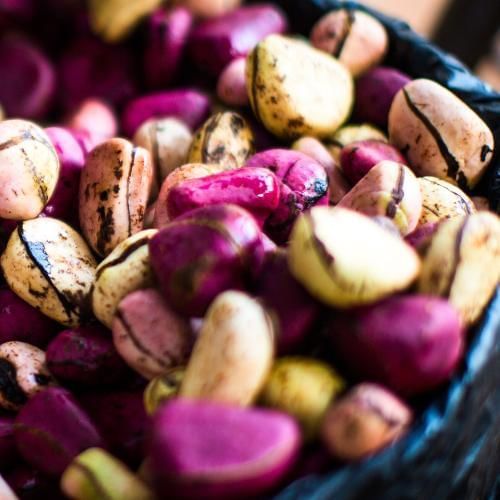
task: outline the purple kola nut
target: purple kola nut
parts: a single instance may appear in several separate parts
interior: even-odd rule
[[[246,409],[200,401],[174,399],[163,406],[155,416],[152,429],[149,458],[153,481],[160,496],[182,498],[222,498],[252,497],[262,494],[277,486],[293,466],[297,457],[301,441],[299,428],[295,421],[285,414],[261,409]]]
[[[60,62],[59,68],[60,93],[64,109],[72,110],[88,97],[94,97],[101,98],[113,104],[118,105],[130,99],[136,93],[132,56],[125,47],[113,45],[108,45],[96,39],[88,37],[77,39],[64,54]]]
[[[122,129],[126,135],[132,137],[140,126],[146,121],[151,118],[163,118],[170,117],[177,118],[189,126],[191,130],[195,130],[202,125],[210,113],[211,103],[209,98],[204,94],[198,91],[189,89],[179,89],[159,92],[138,97],[128,102],[124,110],[122,117]]]
[[[389,111],[393,100],[398,91],[411,81],[410,77],[404,73],[394,68],[380,66],[369,71],[360,77],[356,83],[356,94],[354,110],[354,115],[358,121],[372,123],[383,128],[387,128]]]
[[[430,222],[423,225],[419,226],[411,233],[405,237],[405,241],[421,253],[425,250],[432,237],[438,229],[440,222]]]
[[[41,119],[50,109],[56,89],[55,71],[49,59],[34,45],[29,40],[10,35],[0,40],[0,65],[3,69],[0,81],[0,100],[8,116],[31,119]]]
[[[390,298],[371,306],[335,313],[329,325],[329,336],[333,348],[349,365],[359,378],[381,381],[388,387],[403,395],[412,396],[435,388],[450,378],[461,359],[464,347],[464,338],[463,329],[459,315],[449,302],[440,298],[422,295],[409,295]]]
[[[4,470],[7,466],[12,465],[17,455],[17,451],[15,446],[14,433],[14,418],[9,416],[0,416],[0,470]]]
[[[259,272],[264,254],[264,247],[260,230],[254,218],[245,210],[234,205],[215,205],[196,209],[175,220],[162,229],[149,243],[151,265],[168,304],[182,314],[193,317],[202,317],[215,297],[224,291],[231,289],[245,289],[255,274]]]
[[[98,325],[66,330],[58,334],[47,347],[46,356],[46,362],[50,372],[62,382],[86,386],[96,386],[116,384],[127,374],[128,370],[125,364],[115,349],[108,330]]]
[[[193,22],[193,17],[188,9],[181,7],[176,7],[170,10],[163,8],[158,9],[150,16],[147,29],[148,33],[144,56],[144,68],[146,81],[150,88],[164,88],[169,86],[178,75],[188,38]]]
[[[394,161],[403,164],[408,164],[405,158],[395,147],[381,141],[370,140],[360,141],[351,143],[342,149],[340,159],[342,170],[345,175],[353,185],[363,178],[371,169],[379,163],[385,160]]]
[[[204,21],[194,28],[190,35],[188,47],[190,58],[201,68],[216,76],[234,59],[247,56],[260,40],[271,34],[279,34],[287,31],[287,21],[284,13],[272,4],[263,4],[259,5],[245,6],[234,10],[222,16]]]
[[[286,242],[293,224],[298,215],[312,206],[328,204],[328,178],[325,168],[313,158],[300,152],[282,149],[273,149],[256,154],[247,161],[244,167],[255,168],[267,168],[277,176],[280,181],[280,196],[279,205],[266,223],[266,228],[274,239],[281,243]]]
[[[275,322],[276,327],[276,342],[278,354],[282,355],[294,352],[299,348],[320,314],[321,307],[291,275],[288,266],[286,250],[281,249],[267,253],[263,266],[256,283],[256,293],[263,301]]]
[[[8,288],[0,288],[0,344],[10,341],[16,341],[27,342],[43,349],[54,336],[60,327],[39,311],[24,301]]]
[[[43,212],[45,215],[66,221],[70,223],[77,223],[78,219],[78,195],[79,191],[80,175],[83,168],[85,159],[83,150],[76,138],[66,129],[59,127],[50,127],[45,130],[55,149],[59,158],[60,168],[59,178],[54,192]]]
[[[19,463],[14,468],[10,468],[3,474],[7,482],[14,492],[18,495],[19,499],[28,500],[48,499],[53,500],[66,500],[60,492],[58,483],[45,475],[39,470],[24,463]]]
[[[37,394],[25,405],[18,415],[15,422],[15,436],[17,449],[26,461],[46,474],[52,476],[59,476],[76,456],[87,448],[102,446],[102,438],[86,413],[82,410],[69,391],[61,388],[49,388]]]
[[[91,392],[82,395],[79,400],[82,406],[92,419],[104,439],[109,451],[132,467],[138,467],[144,457],[145,451],[145,439],[150,425],[150,421],[144,409],[143,396],[143,390],[135,390],[131,391]]]
[[[280,184],[278,178],[266,168],[238,168],[205,177],[183,181],[174,186],[168,194],[167,203],[169,218],[172,220],[194,209],[209,205],[224,204],[234,204],[246,209],[254,216],[261,227],[272,213],[279,208],[280,196]]]

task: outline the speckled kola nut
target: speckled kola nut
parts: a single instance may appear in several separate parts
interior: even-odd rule
[[[46,206],[55,189],[58,180],[60,167],[57,153],[45,132],[35,124],[27,121],[17,119],[0,121],[0,217],[5,219],[20,220],[25,220],[37,217]]]
[[[95,315],[106,327],[111,328],[115,312],[121,300],[133,291],[152,286],[153,278],[149,263],[149,252],[148,245],[149,239],[157,233],[156,228],[139,232],[119,244],[99,265],[96,270],[96,280],[92,292],[92,307]]]
[[[258,44],[248,56],[246,70],[247,88],[252,108],[256,117],[275,135],[284,139],[294,139],[306,135],[322,138],[331,135],[347,120],[352,108],[354,87],[352,77],[346,68],[334,58],[302,41],[279,35],[270,35]]]
[[[208,119],[200,129],[195,134],[188,156],[188,163],[218,164],[230,169],[237,168],[243,165],[246,161],[255,151],[253,132],[243,117],[236,113],[231,111],[227,111],[215,115]]]
[[[331,403],[344,388],[346,384],[340,377],[328,364],[311,358],[299,357],[289,357],[279,359],[275,362],[260,397],[261,404],[287,413],[295,418],[301,424],[305,438],[311,439],[316,436],[324,414]]]
[[[480,117],[462,101],[448,90],[437,83],[426,79],[419,79],[411,82],[398,92],[392,103],[389,115],[389,131],[391,143],[403,151],[411,166],[418,176],[430,175],[457,184],[463,189],[474,188],[481,178],[493,157],[494,141],[492,132]]]
[[[418,224],[420,226],[427,223],[436,222],[445,219],[468,215],[477,212],[472,200],[458,187],[450,183],[431,176],[418,178],[422,197],[422,212]]]
[[[93,249],[101,256],[106,256],[121,242],[143,229],[145,212],[151,188],[153,176],[153,168],[149,153],[144,148],[136,147],[126,139],[114,138],[99,145],[89,153],[81,176],[79,202],[79,213],[82,232]]]
[[[344,308],[368,304],[408,288],[417,277],[421,266],[420,260],[416,252],[401,239],[393,235],[366,216],[348,209],[335,207],[315,207],[307,213],[300,216],[293,229],[289,249],[289,264],[292,274],[309,292],[312,296],[331,306]]]
[[[271,321],[265,310],[259,302],[244,293],[235,291],[227,291],[218,296],[208,310],[199,336],[196,342],[183,379],[179,395],[182,397],[208,400],[214,402],[242,406],[248,406],[253,403],[264,385],[272,365],[274,350],[274,333]]]
[[[17,341],[10,341],[0,345],[0,407],[9,410],[17,410],[26,403],[31,396],[51,385],[55,384],[55,381],[45,365],[45,352],[30,344]]]
[[[154,180],[156,184],[156,190],[159,190],[165,178],[175,169],[186,163],[189,150],[193,137],[191,131],[184,123],[177,119],[173,118],[155,119],[153,118],[145,122],[136,132],[133,139],[133,143],[149,151],[154,166],[155,172]]]
[[[393,161],[382,161],[370,170],[349,192],[340,202],[338,206],[358,211],[370,216],[384,216],[393,220],[403,236],[412,232],[417,226],[422,210],[422,197],[418,181],[412,171],[404,165]]]
[[[90,24],[94,32],[103,38],[106,42],[117,42],[126,37],[141,19],[155,10],[162,2],[162,0],[89,0],[89,14]]]
[[[458,310],[465,325],[469,326],[476,322],[493,294],[500,280],[500,218],[491,212],[481,211],[474,214],[443,221],[433,236],[426,253],[418,286],[419,292],[448,298],[453,306]]]
[[[17,295],[49,317],[67,326],[78,326],[87,315],[89,296],[95,277],[96,262],[84,239],[70,226],[58,220],[46,217],[23,222],[18,224],[17,228],[12,234],[0,261],[1,268],[9,286]]]
[[[170,399],[178,395],[185,372],[185,367],[180,367],[169,371],[166,373],[151,380],[144,392],[144,406],[148,415],[153,415],[161,405]]]
[[[341,9],[327,14],[318,21],[311,32],[311,41],[314,46],[334,56],[348,68],[355,78],[375,66],[383,59],[388,48],[388,37],[384,26],[373,17],[363,12],[349,9]]]

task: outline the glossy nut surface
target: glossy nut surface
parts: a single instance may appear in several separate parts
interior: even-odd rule
[[[48,370],[45,361],[45,352],[38,348],[30,344],[17,341],[11,341],[0,345],[0,406],[5,409],[10,410],[18,410],[35,394],[45,389],[50,385],[55,384],[55,380]]]
[[[119,303],[127,295],[136,290],[152,286],[153,278],[149,262],[149,253],[148,244],[150,239],[156,234],[158,230],[151,229],[137,233],[119,244],[98,266],[96,270],[96,280],[92,290],[92,307],[95,315],[106,327],[111,328],[114,316]]]
[[[145,211],[151,188],[153,176],[153,168],[149,153],[142,148],[133,146],[128,140],[116,138],[108,140],[95,148],[88,156],[81,176],[79,202],[79,216],[83,234],[94,250],[101,256],[107,256],[121,242],[143,229]]]
[[[444,87],[435,82],[425,79],[419,79],[411,82],[398,92],[392,104],[389,116],[389,132],[391,142],[405,154],[413,170],[420,176],[430,175],[457,184],[463,189],[472,189],[478,183],[493,157],[494,139],[491,131],[481,118],[461,100]]]
[[[78,326],[88,313],[88,299],[95,276],[96,261],[83,238],[73,229],[63,222],[45,217],[20,223],[10,237],[7,247],[1,257],[0,264],[9,287],[24,300],[51,318],[67,326]]]
[[[5,120],[0,122],[0,217],[15,220],[24,220],[33,218],[38,216],[46,206],[56,187],[60,168],[58,156],[49,138],[43,130],[33,123],[22,120]]]
[[[347,119],[350,113],[353,99],[353,82],[351,76],[344,66],[327,54],[315,49],[304,42],[278,35],[271,35],[259,43],[248,57],[246,73],[248,94],[255,116],[275,135],[284,139],[293,139],[305,135],[320,137],[326,137],[334,133]]]

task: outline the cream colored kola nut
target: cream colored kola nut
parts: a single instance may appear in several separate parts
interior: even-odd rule
[[[30,397],[51,385],[55,385],[55,381],[47,368],[45,362],[45,352],[37,347],[27,343],[16,341],[10,341],[0,345],[0,407],[9,410],[18,410],[27,402]]]
[[[475,187],[481,178],[493,157],[494,141],[492,132],[480,117],[461,100],[448,90],[437,83],[426,79],[419,79],[411,82],[398,92],[392,103],[389,115],[389,127],[390,141],[404,153],[417,176],[434,176],[455,184],[464,189]]]
[[[422,293],[447,297],[459,312],[465,325],[470,326],[478,319],[494,292],[500,280],[500,218],[493,213],[484,211],[463,217],[459,217],[442,222],[432,239],[424,260],[422,271],[418,284],[418,291]]]
[[[218,164],[228,169],[241,167],[251,155],[255,152],[254,137],[252,130],[242,116],[234,112],[226,111],[215,115],[208,119],[202,127],[196,132],[188,154],[188,163]]]
[[[1,121],[5,120],[5,116],[6,117],[4,109],[2,105],[0,103],[0,121]]]
[[[289,357],[278,359],[274,364],[272,370],[261,393],[260,400],[264,405],[285,412],[297,419],[301,425],[306,439],[312,439],[317,435],[323,416],[331,403],[344,388],[346,384],[340,377],[328,364],[311,358],[299,357]]]
[[[173,5],[183,6],[190,10],[194,15],[205,18],[218,17],[238,7],[242,2],[242,0],[172,0]]]
[[[469,215],[477,211],[472,200],[458,187],[450,183],[431,176],[418,178],[423,201],[422,206],[423,206],[419,224],[420,225],[445,219]]]
[[[216,402],[244,406],[252,404],[265,383],[273,361],[274,345],[274,334],[272,324],[265,310],[256,300],[241,292],[229,291],[219,295],[209,308],[189,362],[179,393],[181,397],[204,399]]]
[[[94,250],[101,256],[106,256],[121,242],[143,229],[145,212],[152,184],[153,168],[149,153],[141,147],[135,147],[128,140],[115,138],[102,143],[90,152],[81,175],[79,201],[80,226],[85,237]]]
[[[334,58],[303,41],[279,35],[270,35],[259,43],[248,56],[246,72],[247,88],[252,108],[256,117],[261,120],[268,130],[282,139],[294,139],[306,135],[322,138],[330,136],[347,120],[352,108],[354,87],[352,77],[347,69]]]
[[[133,139],[134,144],[147,150],[150,154],[155,170],[154,180],[156,184],[156,190],[159,190],[164,179],[175,169],[186,163],[187,158],[192,139],[192,134],[189,128],[182,122],[174,118],[165,118],[161,119],[151,119],[145,122],[137,131]]]
[[[393,161],[382,161],[374,167],[354,186],[340,202],[338,206],[358,211],[366,215],[387,217],[393,221],[403,236],[411,233],[417,226],[422,210],[422,198],[418,180],[410,169],[406,166]]]
[[[143,18],[152,12],[162,4],[162,0],[89,0],[89,17],[92,30],[108,42],[117,42],[126,37]]]
[[[293,229],[290,243],[289,258],[290,270],[297,280],[315,297],[330,306],[345,308],[369,304],[393,294],[407,289],[418,276],[421,264],[417,253],[405,242],[384,229],[368,217],[348,209],[335,207],[315,207],[306,214],[300,216]]]
[[[0,218],[16,220],[25,220],[35,218],[43,211],[54,191],[59,177],[60,166],[57,154],[49,138],[42,129],[33,123],[22,120],[5,120],[0,122]]]
[[[355,78],[380,63],[388,50],[388,37],[384,26],[373,17],[361,11],[341,9],[327,14],[318,21],[311,32],[311,42],[317,48],[334,56],[348,68]]]
[[[149,229],[138,233],[120,243],[106,259],[100,263],[96,270],[96,280],[92,292],[92,307],[95,315],[106,327],[111,328],[114,316],[120,301],[130,293],[136,290],[153,286],[153,277],[149,262],[148,242],[158,231],[154,229]]]
[[[2,270],[9,287],[25,301],[49,317],[69,327],[78,326],[86,315],[91,288],[95,278],[96,261],[83,238],[72,228],[63,222],[55,219],[44,217],[20,223],[12,234],[0,261]]]

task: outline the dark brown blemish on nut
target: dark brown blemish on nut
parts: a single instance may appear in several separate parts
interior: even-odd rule
[[[211,139],[214,132],[217,128],[220,122],[224,115],[224,113],[219,113],[210,119],[207,123],[202,132],[203,137],[203,141],[201,147],[201,153],[202,163],[211,163],[213,160],[213,152],[209,150],[211,146],[210,143]],[[217,160],[221,159],[219,157]]]
[[[17,369],[11,362],[5,359],[0,359],[0,392],[5,400],[15,406],[21,406],[26,403],[28,399],[26,394],[20,386],[17,379]]]
[[[39,198],[44,206],[48,203],[48,196],[47,187],[44,178],[38,174],[37,169],[31,158],[23,147],[19,149],[24,157],[24,162],[31,172],[35,186],[37,190]]]
[[[259,54],[260,47],[261,46],[257,45],[254,50],[252,55],[253,63],[252,69],[251,88],[251,92],[252,96],[251,101],[255,117],[256,117],[257,121],[262,122],[259,105],[258,98],[258,90],[265,90],[265,87],[259,88],[257,81],[259,74],[259,63],[260,65]]]
[[[473,213],[474,209],[469,202],[465,199],[457,192],[447,187],[446,185],[436,182],[430,178],[426,178],[426,181],[431,183],[439,187],[439,188],[443,188],[445,189],[454,195],[464,211],[465,213],[469,215]]]
[[[99,230],[97,236],[96,248],[101,255],[104,255],[106,250],[106,245],[111,241],[112,237],[115,233],[113,214],[113,208],[107,208],[104,206],[99,206],[97,210],[98,216],[100,221],[100,225]]]
[[[132,236],[132,222],[131,217],[130,196],[130,185],[132,181],[133,177],[133,172],[135,164],[136,155],[138,151],[137,147],[132,148],[130,164],[127,178],[126,195],[127,213],[128,217],[128,236]]]
[[[453,257],[453,265],[452,270],[450,274],[448,284],[444,294],[445,297],[449,297],[450,295],[461,260],[461,247],[467,224],[469,223],[470,217],[466,216],[459,230],[455,239]]]
[[[232,132],[234,136],[238,136],[238,135],[243,128],[244,130],[245,124],[244,119],[239,115],[235,113],[232,113],[230,117],[230,127]]]

